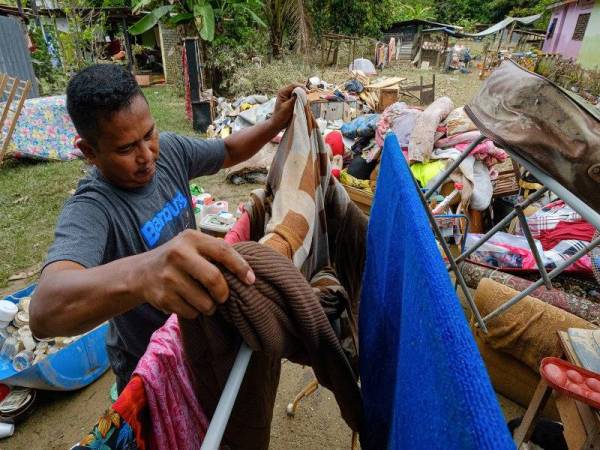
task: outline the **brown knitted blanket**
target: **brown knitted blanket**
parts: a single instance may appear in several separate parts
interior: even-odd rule
[[[230,300],[220,307],[220,312],[227,321],[233,324],[247,344],[255,351],[262,351],[279,358],[287,358],[294,362],[311,365],[320,383],[334,392],[343,417],[353,430],[358,430],[361,419],[362,409],[361,397],[356,378],[322,307],[310,284],[290,261],[267,246],[251,242],[235,244],[236,250],[247,260],[257,276],[257,282],[251,286],[243,284],[232,274],[225,275],[231,290]]]
[[[225,354],[239,342],[238,333],[253,351],[266,353],[274,359],[287,358],[294,362],[310,365],[321,384],[333,391],[344,419],[353,430],[359,430],[362,414],[361,397],[356,378],[314,290],[290,260],[268,247],[254,242],[245,242],[233,246],[248,261],[256,276],[256,283],[251,286],[242,283],[231,273],[223,271],[230,288],[230,299],[218,308],[221,319],[234,327],[220,327],[220,332],[213,328],[210,334],[217,333],[218,339],[211,337],[211,346],[215,355]],[[207,343],[198,333],[200,329],[198,322],[179,318],[185,349],[193,348],[195,353]],[[192,357],[192,371],[200,374],[205,366],[195,364]],[[220,321],[217,317],[199,319],[209,321]]]

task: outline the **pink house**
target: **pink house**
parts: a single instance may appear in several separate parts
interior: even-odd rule
[[[543,51],[547,53],[557,53],[562,55],[567,58],[577,59],[594,7],[598,5],[595,0],[568,0],[554,4],[549,7],[552,11],[552,15],[546,35]]]

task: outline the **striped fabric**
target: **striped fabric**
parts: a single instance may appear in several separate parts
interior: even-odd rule
[[[280,144],[270,169],[267,181],[267,196],[275,192],[270,208],[271,214],[265,226],[265,234],[259,242],[268,246],[291,259],[296,267],[302,268],[305,275],[311,276],[316,268],[328,265],[329,261],[326,228],[322,226],[325,222],[324,195],[331,180],[329,162],[327,151],[314,118],[309,108],[306,92],[298,87],[294,92],[297,98],[293,118]],[[312,257],[307,261],[310,253]]]

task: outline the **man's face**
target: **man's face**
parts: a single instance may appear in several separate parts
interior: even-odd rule
[[[105,119],[100,121],[97,140],[93,145],[85,141],[81,143],[80,148],[91,163],[97,167],[105,178],[116,186],[127,189],[143,187],[152,180],[156,170],[156,162],[159,156],[159,145],[158,132],[146,101],[141,95],[137,95],[127,107]]]

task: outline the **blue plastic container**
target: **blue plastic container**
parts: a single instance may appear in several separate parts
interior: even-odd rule
[[[91,383],[100,377],[109,367],[109,363],[105,345],[105,339],[109,324],[104,324],[55,353],[50,355],[43,360],[27,369],[17,373],[9,359],[0,357],[0,382],[8,385],[58,391],[67,391],[79,389]],[[23,298],[31,295],[37,284],[33,284],[4,298],[6,300],[17,303]]]

